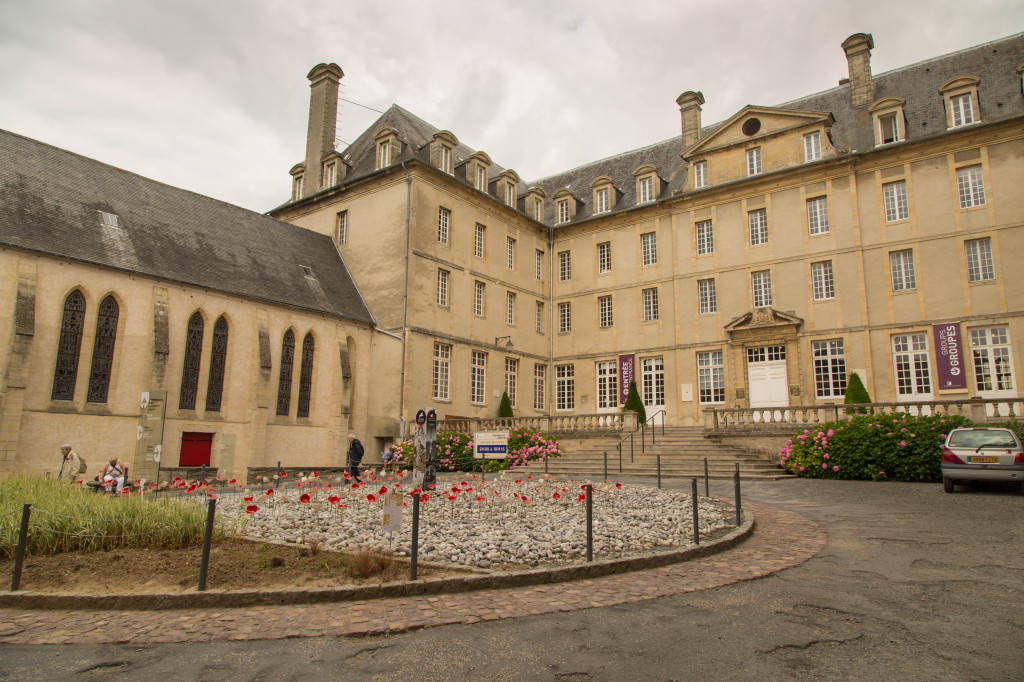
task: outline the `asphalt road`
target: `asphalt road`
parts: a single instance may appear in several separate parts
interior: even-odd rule
[[[709,590],[611,607],[447,627],[362,639],[327,638],[137,646],[121,645],[0,646],[0,680],[124,679],[229,680],[664,680],[1024,680],[1024,496],[1009,488],[963,489],[953,495],[943,493],[940,484],[785,480],[744,484],[744,498],[796,511],[825,526],[830,540],[822,552],[804,564],[761,579]],[[732,484],[712,482],[711,493],[731,498]],[[665,483],[689,489],[689,480]]]

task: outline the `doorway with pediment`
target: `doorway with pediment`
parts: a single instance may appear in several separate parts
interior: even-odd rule
[[[793,399],[800,401],[800,350],[798,334],[803,322],[801,318],[769,308],[757,308],[752,311],[731,321],[725,328],[729,339],[731,363],[731,383],[735,388],[735,405],[742,407],[778,408],[788,406]]]

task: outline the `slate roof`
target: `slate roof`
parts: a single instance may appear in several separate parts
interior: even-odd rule
[[[980,78],[979,91],[981,119],[984,124],[1024,115],[1021,80],[1015,69],[1024,62],[1024,32],[942,56],[874,75],[874,101],[887,97],[905,98],[906,133],[908,142],[946,134],[944,103],[938,88],[953,77],[968,75]],[[591,182],[603,175],[610,176],[618,193],[614,213],[636,206],[634,169],[646,163],[657,167],[662,183],[659,195],[664,201],[685,185],[686,173],[681,168],[682,143],[679,135],[667,140],[583,165],[551,176],[519,185],[520,209],[527,189],[538,185],[546,193],[544,224],[554,224],[555,205],[551,198],[560,189],[569,188],[579,200],[573,224],[593,215]],[[402,153],[395,163],[416,157],[429,164],[428,144],[438,129],[397,105],[393,106],[343,152],[343,157],[351,166],[345,183],[375,172],[375,144],[373,136],[383,125],[397,129],[403,141]],[[867,152],[874,149],[872,118],[865,108],[852,107],[849,83],[845,84],[775,106],[781,108],[832,113],[836,120],[832,128],[833,144],[840,149]],[[461,144],[456,151],[456,164],[468,158],[475,150]],[[701,138],[706,137],[723,123],[719,122],[702,127]],[[490,170],[491,180],[505,169],[493,164]],[[495,197],[493,183],[488,193]],[[469,183],[456,173],[457,179]]]
[[[373,320],[330,237],[284,223],[267,216],[168,185],[0,129],[0,244],[282,305],[295,307],[371,325]],[[98,211],[116,214],[122,227],[104,226]],[[310,267],[315,278],[308,278],[300,266]]]

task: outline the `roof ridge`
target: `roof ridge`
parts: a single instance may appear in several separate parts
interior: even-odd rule
[[[633,154],[658,147],[678,140],[681,136],[677,135],[654,143],[585,163],[569,169],[534,180],[526,184],[529,186],[534,186],[542,184],[543,182],[562,175],[573,173],[586,167],[607,162],[611,160],[621,158]]]

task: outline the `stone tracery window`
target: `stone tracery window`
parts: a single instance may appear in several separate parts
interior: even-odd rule
[[[67,296],[65,301],[51,396],[51,400],[73,400],[77,375],[86,306],[85,299],[81,292],[76,289]]]
[[[282,343],[278,397],[276,415],[281,416],[287,416],[290,411],[291,387],[295,345],[294,334],[290,328],[284,335]]]
[[[315,342],[312,333],[308,332],[305,336],[303,341],[301,361],[299,394],[298,398],[297,413],[298,417],[308,418],[309,416],[314,355],[315,349]]]
[[[211,360],[208,379],[208,387],[206,399],[206,410],[210,412],[220,412],[223,394],[223,386],[226,367],[226,357],[228,341],[228,324],[222,315],[216,322],[214,327]]]
[[[116,337],[119,314],[119,307],[113,296],[109,295],[101,301],[99,306],[87,398],[87,402],[103,404],[107,402]]]
[[[188,321],[179,403],[179,410],[194,410],[196,401],[204,330],[204,323],[201,315],[197,310]]]

